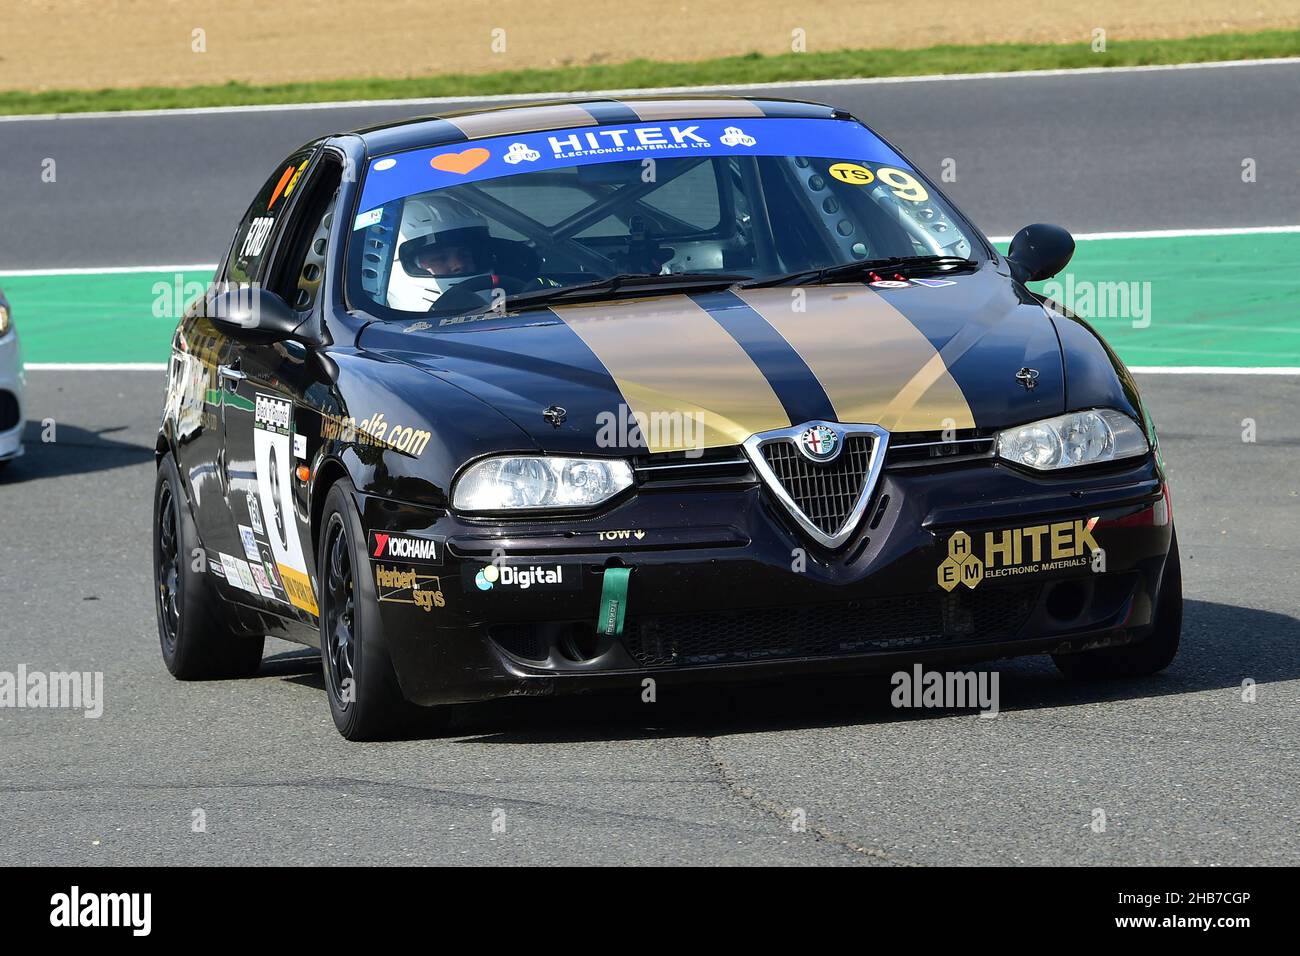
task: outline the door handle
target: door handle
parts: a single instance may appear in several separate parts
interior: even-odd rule
[[[223,384],[232,390],[238,387],[238,383],[246,379],[247,375],[240,370],[237,365],[218,365],[218,372]]]

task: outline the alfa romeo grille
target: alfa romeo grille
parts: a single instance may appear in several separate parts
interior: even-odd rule
[[[762,445],[760,450],[777,481],[801,513],[827,536],[833,536],[843,528],[861,497],[870,472],[872,450],[875,439],[870,436],[851,436],[846,439],[844,448],[835,460],[826,464],[813,462],[800,453],[792,440],[782,439]]]
[[[744,442],[743,449],[770,493],[787,510],[806,535],[824,547],[835,549],[845,545],[855,533],[869,504],[887,454],[890,434],[878,425],[817,421],[755,434]]]

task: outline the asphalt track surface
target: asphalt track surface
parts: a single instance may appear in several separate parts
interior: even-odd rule
[[[924,170],[938,179],[948,158],[955,161],[956,180],[943,188],[990,235],[1009,235],[1032,221],[1056,222],[1077,233],[1140,229],[1288,225],[1300,218],[1300,178],[1297,174],[1297,131],[1300,127],[1300,63],[1075,75],[867,84],[841,84],[765,89],[760,94],[820,100],[850,110],[892,140]],[[320,135],[396,119],[475,105],[465,101],[436,106],[388,106],[0,122],[0,204],[6,227],[0,231],[0,269],[212,263],[220,259],[248,202],[273,168],[293,147]],[[1256,182],[1242,183],[1242,161],[1256,160]],[[42,162],[55,159],[55,183],[41,181]]]
[[[0,859],[14,863],[349,863],[1186,864],[1296,864],[1297,710],[1300,705],[1300,601],[1296,587],[1300,377],[1142,375],[1171,468],[1187,600],[1182,654],[1160,677],[1103,685],[1070,685],[1041,657],[999,663],[1002,715],[892,709],[887,681],[856,679],[662,694],[654,705],[631,696],[505,702],[461,710],[448,736],[387,744],[348,745],[330,723],[316,652],[270,641],[260,676],[246,681],[180,684],[168,677],[159,657],[152,602],[149,534],[153,437],[163,394],[159,372],[30,373],[28,452],[0,481],[0,669],[103,671],[106,703],[99,720],[66,710],[0,710]],[[945,155],[958,159],[957,199],[993,235],[1030,221],[1055,219],[1079,231],[1294,223],[1299,208],[1295,153],[1297,66],[814,89],[803,94],[853,108],[935,173]],[[243,203],[279,156],[312,134],[409,112],[383,109],[0,123],[0,209],[33,229],[0,232],[4,268],[212,262]],[[38,178],[40,156],[59,156],[59,183],[31,189],[11,171]],[[1259,160],[1259,183],[1239,184],[1242,156]],[[1245,418],[1255,421],[1257,441],[1242,441]],[[193,832],[195,810],[205,812],[206,832]],[[1254,681],[1255,701],[1243,701],[1242,682]],[[1097,809],[1106,814],[1105,832],[1091,829]]]
[[[1300,602],[1296,589],[1300,379],[1149,375],[1140,382],[1162,428],[1183,555],[1187,604],[1183,651],[1164,675],[1129,683],[1072,686],[1042,657],[999,663],[1001,716],[893,709],[887,681],[856,679],[676,694],[662,687],[657,704],[636,696],[515,701],[463,709],[450,736],[396,743],[352,745],[338,737],[329,717],[316,653],[276,642],[255,680],[183,684],[170,679],[160,660],[152,605],[149,532],[153,437],[162,391],[159,373],[32,373],[32,415],[57,422],[56,443],[42,443],[40,422],[29,427],[30,451],[0,483],[2,670],[102,670],[106,702],[99,720],[66,710],[0,710],[0,858],[10,863],[289,864],[363,863],[1172,864],[1292,864],[1296,863],[1297,699],[1300,695]],[[1259,441],[1243,444],[1240,422],[1254,417]],[[190,829],[195,809],[206,813],[206,833]],[[1241,684],[1253,679],[1257,701],[1243,703]],[[1098,808],[1107,814],[1104,834],[1089,827]],[[807,831],[791,829],[795,810],[806,813]],[[495,811],[504,813],[505,833],[492,832]]]

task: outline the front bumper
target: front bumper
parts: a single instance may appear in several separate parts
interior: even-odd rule
[[[926,471],[885,471],[856,536],[834,554],[816,548],[760,486],[643,491],[598,518],[480,522],[363,495],[358,500],[367,530],[436,538],[438,560],[414,563],[372,558],[385,640],[404,694],[417,703],[430,704],[635,685],[646,677],[667,681],[765,679],[808,673],[888,670],[913,661],[965,661],[1070,650],[1140,639],[1149,628],[1172,532],[1163,477],[1150,457],[1131,467],[1067,479],[1037,477],[988,461]],[[617,638],[596,633],[604,573],[608,567],[630,567],[625,628]],[[495,559],[500,568],[493,584],[480,573]]]
[[[25,377],[20,345],[16,331],[12,330],[0,339],[0,462],[22,455],[22,439],[25,421]]]

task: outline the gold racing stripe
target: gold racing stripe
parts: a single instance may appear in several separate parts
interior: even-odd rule
[[[535,107],[512,109],[444,118],[460,129],[469,140],[544,130],[597,125],[597,120],[589,112],[577,105],[565,104],[548,104]]]
[[[633,111],[641,121],[650,121],[739,117],[762,117],[766,115],[758,106],[744,99],[709,98],[696,100],[684,99],[673,100],[619,101],[621,105]]]
[[[616,382],[629,409],[641,424],[649,452],[655,453],[740,444],[755,433],[792,424],[768,380],[743,349],[706,311],[684,294],[658,297],[552,307],[554,312],[589,346]]]
[[[970,407],[939,352],[910,320],[876,292],[864,286],[805,287],[804,311],[795,311],[791,290],[785,288],[740,290],[736,293],[777,330],[802,357],[824,388],[841,423],[877,424],[892,432],[928,431],[973,428],[975,424]]]

